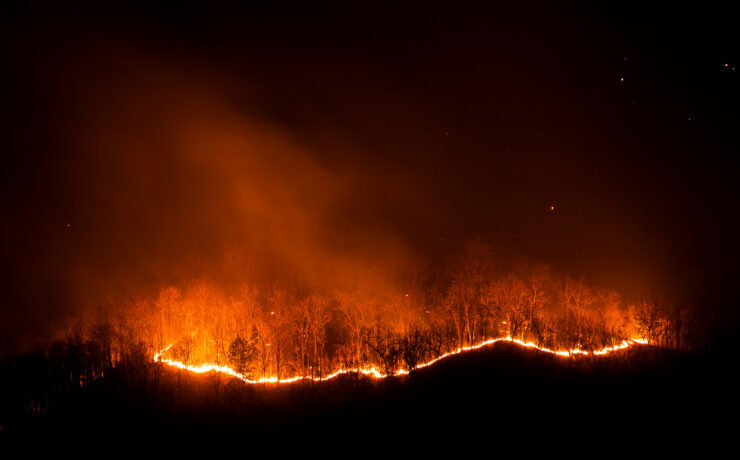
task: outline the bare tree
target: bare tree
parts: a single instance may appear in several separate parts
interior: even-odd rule
[[[351,352],[348,363],[350,367],[359,367],[363,361],[363,345],[367,343],[364,338],[366,332],[372,323],[372,296],[359,290],[333,290],[333,296],[337,301],[344,320],[344,323],[348,333],[349,345]]]
[[[318,294],[314,294],[307,299],[305,299],[303,304],[307,320],[308,330],[312,347],[312,355],[310,360],[312,372],[312,377],[316,377],[315,370],[318,370],[318,377],[321,377],[323,373],[324,355],[327,338],[327,333],[326,328],[330,318],[328,300],[324,297]]]
[[[630,314],[633,319],[636,330],[639,335],[650,343],[664,345],[667,337],[668,328],[669,324],[666,316],[658,302],[653,300],[651,301],[644,300],[630,307]]]
[[[470,345],[476,341],[478,336],[478,330],[481,325],[484,309],[481,301],[486,281],[491,275],[492,260],[489,247],[477,241],[468,242],[465,258],[459,263],[454,266],[453,278],[447,292],[446,309],[454,324],[458,336],[459,346]]]
[[[569,277],[565,277],[559,294],[562,302],[566,310],[566,325],[565,330],[566,338],[569,346],[580,346],[583,339],[583,326],[584,312],[596,301],[596,297],[593,292],[583,280],[575,280]]]
[[[399,340],[398,335],[394,333],[380,324],[375,327],[372,332],[368,332],[365,342],[376,355],[379,359],[379,363],[384,374],[389,375],[395,375],[399,367],[402,352]]]
[[[174,341],[173,326],[173,312],[178,306],[181,294],[181,291],[175,287],[171,286],[160,290],[156,303],[158,311],[158,338],[157,347],[160,351]]]
[[[291,330],[291,320],[297,303],[293,297],[285,287],[274,286],[268,300],[268,309],[263,311],[263,322],[266,326],[265,331],[269,337],[272,357],[275,365],[275,375],[279,381],[282,375],[281,373],[286,365],[289,352],[293,337]]]
[[[413,371],[424,358],[429,348],[429,338],[421,330],[414,328],[400,340],[400,344],[402,357],[409,371]]]

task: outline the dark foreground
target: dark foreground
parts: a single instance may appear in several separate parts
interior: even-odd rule
[[[725,421],[728,415],[736,413],[735,382],[730,369],[724,369],[716,361],[643,346],[614,356],[590,360],[565,360],[506,343],[451,358],[406,377],[379,381],[352,375],[321,384],[249,385],[217,375],[195,375],[152,364],[144,369],[114,369],[86,387],[47,395],[46,406],[35,415],[27,400],[36,391],[26,375],[9,375],[10,364],[3,365],[0,425],[4,434],[62,435],[81,438],[122,437],[130,439],[165,438],[171,435],[184,442],[190,435],[214,440],[233,436],[266,444],[278,439],[317,443],[324,448],[353,439],[372,440],[373,448],[390,449],[398,442],[408,447],[449,438],[464,439],[475,434],[495,437],[524,434],[538,439],[577,438],[596,435],[621,439],[656,435],[657,430],[668,430],[674,437],[729,433],[733,424]]]

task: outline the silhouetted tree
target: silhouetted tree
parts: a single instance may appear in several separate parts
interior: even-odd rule
[[[257,332],[255,328],[253,333],[245,339],[238,335],[229,345],[228,356],[228,363],[238,372],[249,378],[253,378],[253,370],[258,353],[256,341]]]

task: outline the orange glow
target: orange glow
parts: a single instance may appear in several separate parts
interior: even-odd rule
[[[377,379],[382,379],[392,376],[402,376],[410,373],[409,369],[401,369],[392,375],[384,374],[374,367],[350,369],[341,369],[323,377],[309,377],[295,376],[283,379],[279,379],[275,376],[250,379],[228,366],[213,364],[188,365],[179,361],[163,358],[162,355],[172,346],[172,344],[154,355],[154,361],[163,363],[169,366],[199,374],[214,372],[231,376],[249,384],[274,383],[293,383],[301,381],[313,381],[318,382],[331,380],[341,375],[352,373],[356,373]],[[417,365],[416,369],[428,367],[446,358],[456,355],[485,347],[500,342],[508,342],[564,358],[569,358],[577,355],[584,356],[603,356],[617,351],[624,350],[636,345],[647,345],[647,340],[636,338],[624,340],[619,344],[590,352],[581,349],[561,350],[555,350],[539,346],[532,342],[527,342],[507,336],[484,341],[472,346],[461,347],[457,349],[443,354],[436,358],[424,363]]]

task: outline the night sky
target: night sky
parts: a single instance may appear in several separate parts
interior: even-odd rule
[[[77,8],[11,7],[2,20],[3,151],[2,184],[2,276],[0,332],[6,339],[51,330],[66,313],[191,277],[257,276],[284,266],[304,278],[334,278],[361,265],[392,274],[406,264],[446,260],[468,239],[488,240],[503,259],[525,258],[621,291],[626,299],[650,296],[704,304],[713,311],[731,310],[735,300],[738,247],[737,139],[740,110],[736,24],[728,10],[596,8],[459,6],[447,3],[410,6],[199,7]]]

